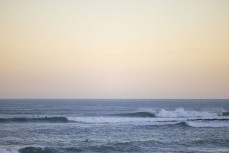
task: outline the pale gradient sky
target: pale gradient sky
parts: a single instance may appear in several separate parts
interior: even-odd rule
[[[0,98],[229,98],[229,0],[224,0],[36,0],[0,0]]]

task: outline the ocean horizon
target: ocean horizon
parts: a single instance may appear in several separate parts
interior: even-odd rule
[[[49,153],[102,152],[156,152],[160,153],[167,152],[186,152],[205,153],[214,152],[224,153],[229,152],[229,99],[0,99],[0,153]]]

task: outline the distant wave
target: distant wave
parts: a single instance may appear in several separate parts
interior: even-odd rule
[[[27,122],[43,122],[58,123],[65,123],[70,121],[67,118],[63,117],[51,117],[35,118],[25,118],[21,117],[23,118],[0,118],[0,123],[16,122],[22,123]]]
[[[135,141],[119,142],[108,143],[100,145],[83,145],[79,147],[70,147],[66,148],[56,147],[43,147],[45,148],[39,147],[27,147],[19,149],[17,153],[68,153],[87,152],[97,152],[101,153],[114,152],[144,152],[143,148],[138,144],[141,143],[145,143],[150,142],[153,144],[157,145],[161,145],[161,143],[151,140],[139,142],[139,141]],[[3,152],[6,153],[13,153],[11,152]]]
[[[198,119],[187,119],[187,121],[206,121],[204,122],[209,121],[229,121],[229,118],[214,118],[204,119],[200,119],[196,118]]]
[[[107,145],[86,146],[81,146],[80,148],[76,147],[61,148],[59,147],[43,147],[45,148],[39,147],[32,147],[34,146],[26,147],[16,150],[17,149],[0,149],[0,152],[3,153],[68,153],[87,152],[133,152],[134,150],[140,152],[141,150],[141,148],[135,145],[132,145],[132,143],[122,143],[118,142],[120,143],[115,143]]]
[[[176,125],[185,124],[186,126],[195,127],[229,127],[229,118],[208,118],[204,119],[196,118],[189,119],[185,118],[148,118],[130,117],[70,117],[69,120],[76,122],[84,123],[89,124],[133,124],[142,126],[147,125],[153,126],[172,125]]]
[[[0,118],[0,123],[25,123],[29,122],[44,123],[42,122],[49,123],[72,123],[95,124],[120,124],[145,125],[173,125],[181,123],[191,127],[229,127],[229,119],[228,114],[229,112],[217,113],[204,111],[186,110],[182,108],[178,108],[174,110],[168,110],[162,109],[158,111],[147,111],[131,112],[98,116],[86,116],[64,117],[59,116],[55,117],[51,117],[31,118],[27,118],[23,117],[19,118]]]
[[[20,149],[19,148],[19,153],[69,153],[67,152],[71,153],[76,152],[80,152],[83,150],[76,148],[73,147],[69,148],[52,148],[44,147],[46,148],[36,147],[28,147]]]
[[[169,110],[161,109],[161,110],[157,112],[143,111],[137,112],[123,113],[115,114],[111,114],[111,116],[131,117],[150,117],[155,118],[153,117],[168,118],[212,118],[220,116],[229,116],[229,112],[217,113],[210,112],[204,111],[186,110],[185,110],[182,108],[178,108],[174,110]]]
[[[148,149],[144,150],[143,146],[147,144],[153,146],[157,148],[162,148],[166,146],[167,145],[173,145],[178,146],[176,145],[181,145],[183,146],[185,144],[193,146],[206,144],[211,145],[218,145],[227,147],[229,141],[227,140],[221,140],[213,139],[209,140],[207,139],[201,140],[203,139],[191,140],[185,140],[184,143],[178,143],[172,144],[168,142],[164,142],[156,141],[153,139],[149,140],[145,140],[141,141],[137,140],[133,140],[122,142],[118,142],[108,143],[100,145],[83,145],[75,147],[39,147],[29,146],[21,148],[7,149],[0,148],[0,152],[3,153],[67,153],[88,152],[149,152],[149,150]],[[177,124],[179,126],[189,126],[184,122]],[[166,152],[168,151],[167,149]]]
[[[224,113],[224,116],[214,112],[201,111],[189,110],[185,110],[182,108],[178,108],[174,110],[168,110],[162,109],[156,112],[157,111],[149,111],[131,112],[125,113],[113,114],[101,116],[83,116],[69,117],[68,119],[72,121],[84,123],[139,123],[160,122],[171,122],[192,121],[228,121],[229,119],[229,118],[225,116],[228,114]]]
[[[131,117],[151,117],[168,118],[212,118],[220,116],[229,116],[229,112],[216,113],[216,112],[199,111],[191,110],[186,110],[183,108],[178,108],[174,110],[170,110],[162,109],[156,112],[155,110],[148,111],[150,110],[148,108],[145,112],[144,110],[139,112],[122,113],[116,114],[110,114],[113,116]]]
[[[154,113],[146,112],[135,112],[131,113],[127,113],[113,114],[112,115],[116,116],[131,117],[155,117],[155,114]]]
[[[223,115],[219,115],[222,113],[217,113],[204,111],[186,110],[182,108],[178,108],[174,110],[168,110],[162,109],[157,112],[152,113],[148,110],[149,111],[134,112],[126,113],[114,114],[110,116],[104,116],[100,117],[96,116],[72,117],[68,118],[68,119],[76,122],[94,124],[102,124],[106,123],[117,124],[134,124],[138,125],[163,126],[163,125],[170,126],[176,126],[180,125],[188,127],[200,128],[205,127],[213,128],[224,127],[229,127],[229,118],[225,115],[227,115],[227,113],[223,113]]]
[[[43,147],[45,148],[40,147],[36,147],[30,146],[31,147],[26,147],[19,149],[6,149],[0,148],[0,153],[74,153],[81,152],[82,150],[78,148],[74,147],[65,148],[49,147]]]
[[[67,118],[63,117],[45,117],[43,118],[0,118],[0,123],[28,123],[32,122],[43,123],[71,123],[69,122],[92,124],[103,124],[107,123],[107,124],[111,123],[120,124],[127,124],[146,125],[159,126],[168,125],[166,126],[173,125],[179,125],[193,127],[197,127],[195,128],[202,127],[229,127],[229,118],[214,118],[206,119],[194,118],[190,119],[168,118],[150,118],[130,117],[71,117]]]
[[[225,121],[209,121],[205,122],[199,121],[182,121],[180,122],[164,122],[160,125],[161,124],[157,124],[147,125],[150,126],[177,126],[187,127],[196,128],[218,128],[229,127],[229,122]]]
[[[85,146],[81,146],[80,148],[76,147],[61,148],[59,147],[43,147],[45,148],[39,147],[32,147],[34,146],[26,147],[17,150],[15,149],[1,149],[0,147],[0,152],[3,153],[68,153],[87,152],[106,152],[104,153],[111,152],[137,152],[135,151],[141,152],[142,148],[139,146],[133,144],[131,144],[136,142],[126,142],[122,143],[118,142],[119,143],[115,143],[104,145]]]

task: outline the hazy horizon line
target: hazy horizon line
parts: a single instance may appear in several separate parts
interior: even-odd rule
[[[0,98],[0,100],[229,100],[229,98]]]

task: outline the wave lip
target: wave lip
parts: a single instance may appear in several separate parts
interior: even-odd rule
[[[58,123],[65,123],[70,121],[67,118],[63,117],[51,117],[35,118],[26,118],[20,117],[22,118],[0,118],[0,123],[5,123],[14,122],[18,123],[33,122],[43,122]]]

